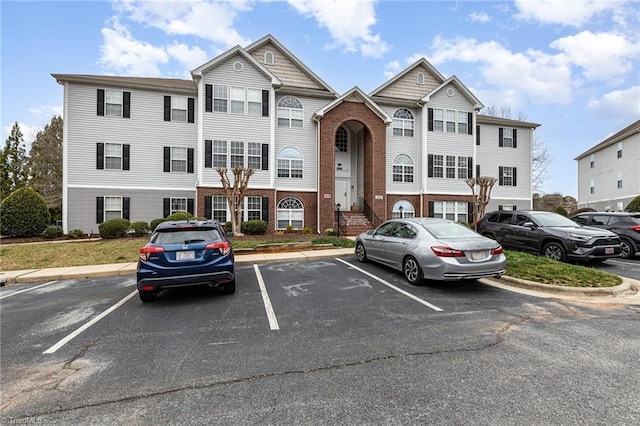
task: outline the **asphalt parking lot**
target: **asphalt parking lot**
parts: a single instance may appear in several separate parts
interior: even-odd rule
[[[602,406],[630,404],[638,377],[620,366],[640,353],[640,331],[628,321],[638,315],[628,307],[596,308],[511,292],[476,281],[464,283],[427,283],[416,288],[407,284],[399,273],[374,264],[361,264],[349,257],[237,266],[238,293],[226,297],[209,289],[189,288],[164,291],[154,303],[143,304],[137,297],[134,276],[62,281],[0,288],[1,316],[2,420],[61,422],[163,424],[219,422],[236,424],[423,423],[426,417],[440,423],[467,423],[471,413],[482,423],[529,423],[544,419],[557,424],[569,414],[575,419],[640,420],[640,412],[626,409],[613,414]],[[573,361],[548,368],[547,362],[568,352]],[[583,354],[585,333],[596,347]],[[574,388],[558,391],[558,381],[574,383]],[[530,400],[541,391],[549,393],[545,401]],[[575,401],[580,408],[566,408],[567,399]],[[487,387],[497,390],[492,396],[482,394]],[[592,374],[574,369],[590,366]],[[522,388],[523,379],[533,389]]]

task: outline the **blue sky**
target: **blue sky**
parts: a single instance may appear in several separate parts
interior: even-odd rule
[[[369,93],[422,56],[446,77],[455,75],[487,106],[510,109],[511,116],[542,124],[535,133],[539,144],[546,147],[551,159],[542,192],[577,196],[577,166],[573,158],[640,118],[640,3],[636,0],[398,1],[349,0],[227,1],[202,0],[186,1],[0,1],[1,36],[1,94],[0,125],[3,145],[14,122],[19,122],[27,144],[54,114],[62,114],[63,91],[50,73],[96,74],[189,78],[189,71],[236,45],[244,46],[270,33],[340,94],[356,86]]]

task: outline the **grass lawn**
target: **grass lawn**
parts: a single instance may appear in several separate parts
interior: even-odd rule
[[[140,247],[145,244],[148,238],[124,238],[122,239],[91,241],[78,241],[58,243],[6,244],[0,246],[0,271],[17,270],[118,263],[137,262]],[[513,277],[536,282],[555,285],[575,287],[611,287],[622,283],[621,277],[586,266],[558,262],[546,258],[523,253],[506,251],[507,261],[506,275]],[[247,238],[237,239],[231,238],[233,249],[251,248],[261,244],[294,242],[302,240],[295,236],[289,238],[263,239]],[[332,244],[339,247],[354,247],[353,240],[334,237],[318,237],[306,236],[303,240],[318,244]]]

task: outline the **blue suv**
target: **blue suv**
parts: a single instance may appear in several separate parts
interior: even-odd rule
[[[158,293],[163,289],[204,284],[221,289],[224,294],[231,294],[235,292],[235,270],[233,249],[221,225],[216,220],[202,221],[186,221],[161,222],[154,231],[149,241],[140,250],[137,272],[137,286],[140,298],[144,302],[153,301]]]

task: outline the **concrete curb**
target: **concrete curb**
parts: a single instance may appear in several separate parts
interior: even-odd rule
[[[546,293],[553,293],[561,295],[587,296],[591,297],[614,296],[632,292],[636,292],[640,290],[640,281],[629,278],[622,277],[623,283],[617,286],[611,287],[567,287],[556,285],[551,285],[529,281],[507,276],[504,276],[498,280],[494,279],[486,279],[489,281],[501,284],[506,284],[512,286],[529,290],[542,291]]]

